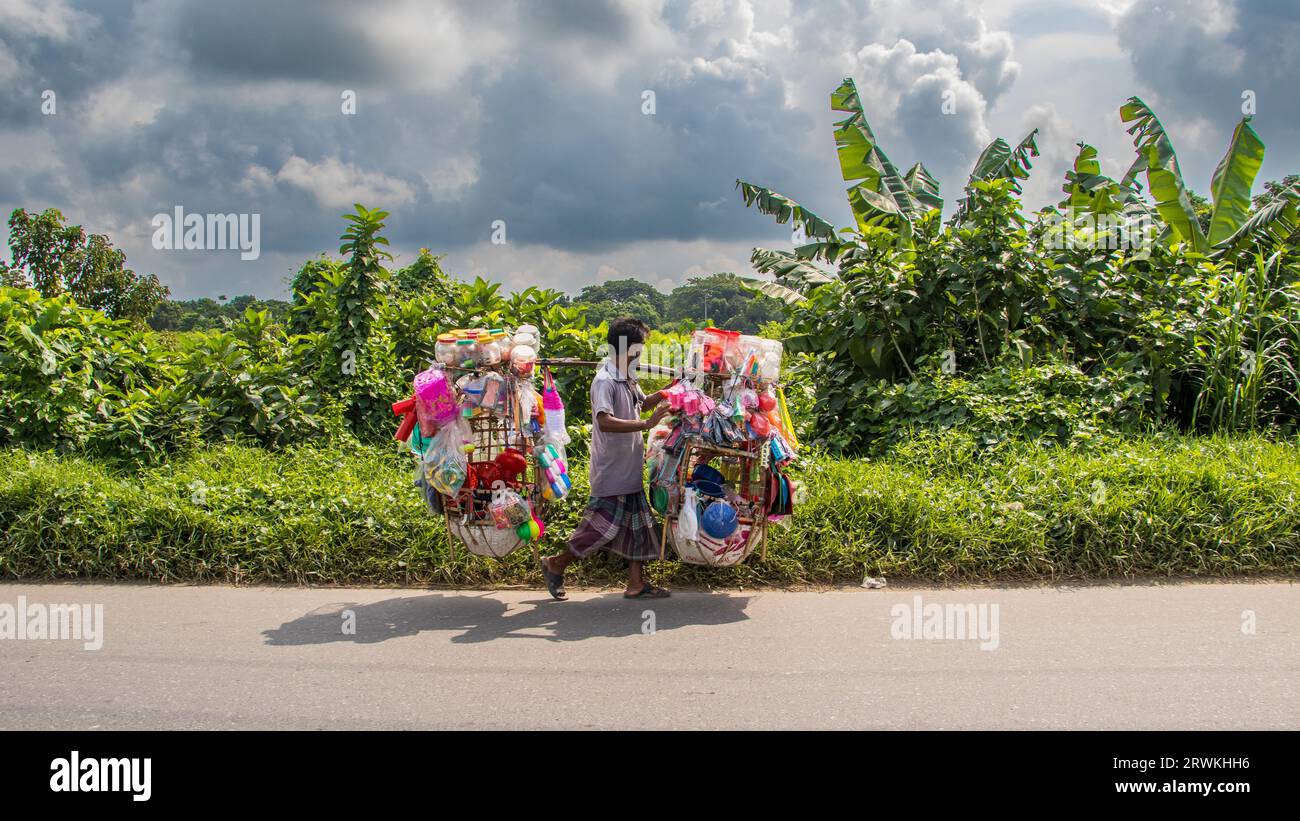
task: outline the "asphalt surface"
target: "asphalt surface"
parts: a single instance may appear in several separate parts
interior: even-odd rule
[[[103,604],[103,647],[87,651],[82,641],[0,638],[0,729],[557,728],[1219,729],[1300,728],[1300,586],[1286,582],[1059,587],[847,590],[827,592],[678,591],[667,601],[625,601],[618,592],[570,591],[570,601],[555,603],[542,591],[471,591],[0,583],[0,636],[6,604],[15,618],[19,596],[31,604]],[[959,621],[936,618],[930,605],[961,605],[963,615],[984,616],[983,639],[955,638]],[[920,625],[920,633],[948,638],[905,638]]]

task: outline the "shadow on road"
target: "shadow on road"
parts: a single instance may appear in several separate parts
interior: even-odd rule
[[[744,611],[751,597],[728,594],[685,591],[665,600],[625,600],[618,594],[555,603],[548,597],[517,603],[522,608],[507,613],[507,603],[485,594],[435,594],[394,598],[368,604],[340,603],[327,604],[299,618],[263,632],[268,646],[292,646],[345,642],[369,644],[428,631],[460,631],[452,643],[472,643],[511,638],[575,641],[597,637],[620,637],[642,635],[652,618],[655,632],[695,625],[722,625],[748,619]],[[354,614],[355,634],[344,633],[345,610]]]

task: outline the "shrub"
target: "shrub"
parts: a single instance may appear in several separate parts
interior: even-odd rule
[[[864,574],[930,581],[1096,578],[1157,574],[1212,576],[1300,572],[1300,446],[1260,438],[1100,437],[1070,449],[1009,440],[989,445],[966,432],[923,433],[900,442],[883,458],[868,460],[809,455],[794,519],[769,532],[767,558],[722,571],[669,563],[654,571],[672,582],[714,585],[858,583]],[[7,450],[0,455],[0,577],[29,579],[106,578],[193,581],[468,585],[539,584],[530,550],[522,549],[501,561],[475,558],[462,549],[452,556],[442,520],[431,516],[411,482],[411,461],[394,448],[294,446],[278,451],[223,444],[132,472],[89,458]],[[577,523],[587,493],[582,467],[574,464],[575,494],[547,512],[547,551],[557,548]],[[573,583],[609,583],[621,578],[620,559],[575,563]]]

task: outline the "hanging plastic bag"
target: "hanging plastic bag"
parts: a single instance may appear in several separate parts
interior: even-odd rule
[[[422,470],[423,466],[417,463],[417,467],[413,481],[414,486],[420,490],[431,513],[435,515],[442,515],[444,511],[442,496],[428,483]]]
[[[699,534],[698,515],[698,502],[697,491],[692,487],[686,487],[683,492],[683,500],[676,526],[676,537],[683,542],[692,542],[696,540]]]
[[[541,427],[536,417],[539,413],[539,396],[535,385],[531,379],[516,379],[516,393],[515,422],[520,432],[536,437],[541,431]]]
[[[500,414],[505,406],[506,402],[506,385],[504,377],[495,372],[488,372],[483,375],[483,382],[479,405],[490,412]]]
[[[545,413],[545,428],[544,435],[546,440],[561,449],[571,441],[566,428],[565,405],[556,387],[550,367],[544,369],[544,387],[542,396],[543,406]]]
[[[561,449],[550,443],[541,443],[533,450],[537,464],[543,498],[550,502],[564,498],[573,487],[567,471],[567,464]]]
[[[501,485],[496,488],[489,506],[489,511],[497,529],[516,528],[532,518],[531,508],[521,495],[508,487]]]
[[[465,485],[468,474],[468,457],[465,446],[473,439],[468,423],[459,417],[440,429],[434,437],[423,457],[423,466],[426,480],[439,492],[450,497],[458,494]]]

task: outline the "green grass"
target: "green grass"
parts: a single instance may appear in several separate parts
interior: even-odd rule
[[[801,472],[806,489],[793,522],[770,531],[767,559],[720,571],[667,563],[655,569],[658,580],[696,585],[787,585],[859,582],[864,574],[937,582],[1031,579],[1112,578],[1154,574],[1216,577],[1300,572],[1300,451],[1293,440],[1156,437],[1109,439],[1071,450],[1010,442],[988,451],[959,433],[912,438],[878,460],[809,456]],[[234,444],[177,457],[160,466],[125,472],[88,459],[14,450],[0,450],[0,578],[111,579],[336,584],[539,585],[527,548],[499,562],[450,551],[442,521],[431,516],[411,482],[411,463],[394,450],[302,448],[276,453]],[[587,491],[581,469],[575,465],[576,493],[549,515],[546,550],[554,550],[575,524]],[[621,560],[596,559],[573,565],[572,585],[612,583],[622,575]]]

